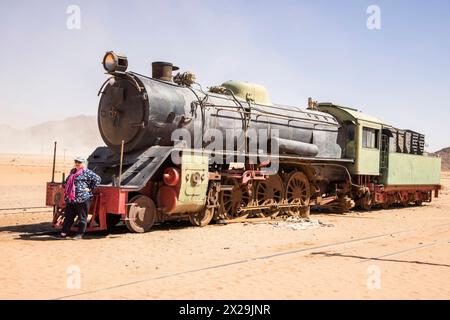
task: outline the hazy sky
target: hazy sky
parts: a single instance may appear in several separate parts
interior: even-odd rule
[[[329,1],[201,1],[8,1],[0,0],[0,123],[19,128],[49,120],[54,120],[80,114],[96,114],[98,103],[97,91],[106,77],[100,64],[104,52],[111,49],[126,54],[129,60],[129,70],[150,75],[151,61],[162,60],[173,62],[184,70],[194,71],[199,81],[205,88],[232,79],[261,83],[267,87],[272,101],[279,103],[305,106],[309,96],[319,101],[328,101],[357,108],[380,118],[397,127],[408,128],[425,133],[429,151],[450,145],[450,1],[353,0]],[[381,10],[381,30],[369,30],[365,24],[369,16],[366,11],[369,5],[378,5]],[[68,5],[78,5],[81,11],[80,30],[67,29]]]

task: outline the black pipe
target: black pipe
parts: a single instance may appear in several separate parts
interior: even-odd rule
[[[57,143],[55,140],[54,145],[53,161],[52,172],[52,178],[51,182],[54,183],[55,172],[56,156],[56,149]]]

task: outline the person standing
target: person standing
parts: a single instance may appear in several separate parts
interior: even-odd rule
[[[79,228],[78,232],[72,239],[82,239],[86,230],[89,207],[93,197],[93,192],[101,182],[101,178],[91,170],[85,168],[86,159],[82,157],[76,157],[74,160],[74,167],[71,171],[65,182],[64,191],[66,207],[62,232],[56,236],[59,239],[66,239],[69,234],[75,218],[78,216],[79,222],[78,226]]]

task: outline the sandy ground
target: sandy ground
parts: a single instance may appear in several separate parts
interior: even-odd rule
[[[185,224],[171,224],[156,227],[154,231],[144,234],[127,234],[125,227],[117,227],[113,232],[92,234],[82,241],[56,240],[38,233],[50,230],[51,212],[0,211],[0,298],[7,299],[29,298],[36,299],[358,299],[450,299],[450,178],[450,173],[443,173],[442,182],[445,187],[439,198],[424,206],[365,212],[354,212],[345,215],[315,214],[311,218],[320,220],[325,226],[304,230],[294,230],[284,227],[276,227],[276,222],[230,224],[225,226],[213,225],[198,229]],[[50,158],[42,159],[22,156],[4,155],[0,157],[0,208],[32,206],[43,206],[45,190],[43,185],[51,176]],[[63,169],[62,160],[58,160],[59,179]]]
[[[8,154],[0,154],[0,193],[2,196],[0,199],[0,208],[23,207],[36,207],[45,205],[45,183],[51,180],[52,176],[52,156],[41,156]],[[70,170],[72,156],[68,155],[64,158],[56,158],[56,164],[55,181],[62,181],[62,173]]]

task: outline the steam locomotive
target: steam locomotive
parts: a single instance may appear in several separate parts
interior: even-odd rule
[[[110,51],[103,57],[103,66],[109,76],[99,90],[98,127],[106,146],[98,147],[88,158],[89,168],[101,176],[102,184],[95,193],[90,215],[89,230],[104,230],[122,220],[131,232],[147,232],[158,221],[189,219],[194,226],[205,226],[214,220],[219,222],[252,217],[274,217],[280,214],[308,217],[312,206],[343,213],[357,206],[368,211],[373,206],[389,207],[397,202],[405,206],[432,200],[432,191],[437,198],[440,187],[440,159],[424,154],[424,136],[410,130],[399,130],[355,109],[328,103],[318,103],[310,99],[306,108],[273,104],[264,86],[245,82],[229,81],[205,91],[197,82],[192,72],[174,73],[180,69],[169,62],[152,62],[152,77],[127,70],[128,58]],[[54,225],[60,225],[64,215],[64,207],[61,183],[49,182],[47,186],[47,205],[54,206]]]

